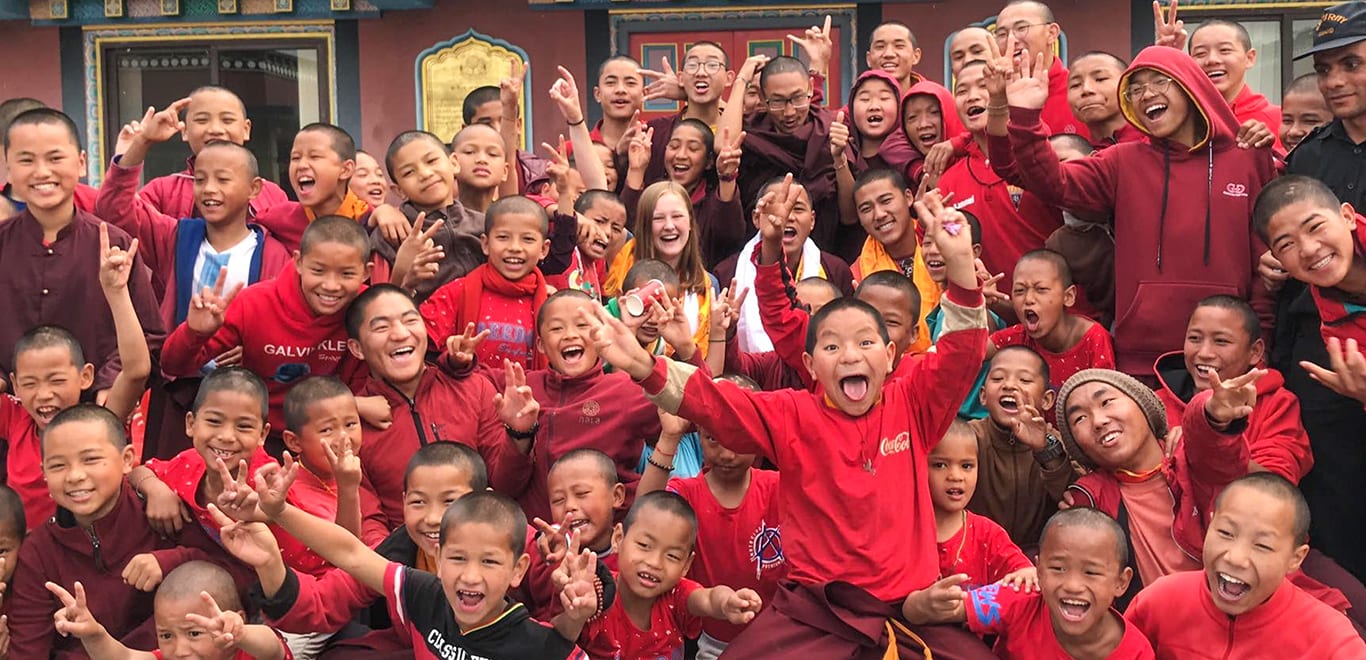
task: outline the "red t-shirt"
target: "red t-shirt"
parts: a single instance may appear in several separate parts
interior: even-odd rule
[[[207,507],[198,503],[198,490],[207,470],[205,462],[193,447],[168,460],[158,459],[147,461],[144,465],[179,496],[202,526],[218,542],[220,526],[210,516]],[[270,528],[280,546],[283,560],[290,568],[317,577],[331,566],[300,541],[272,523]],[[302,510],[312,512],[319,509],[319,505],[308,492],[293,486],[287,497],[287,501]],[[251,460],[248,469],[254,473],[261,466],[274,460],[259,447]],[[332,506],[335,515],[335,500]]]
[[[1047,350],[1036,340],[1028,335],[1022,323],[1010,326],[991,335],[991,342],[999,349],[1008,346],[1022,345],[1037,351],[1047,362],[1050,372],[1050,386],[1057,390],[1071,375],[1083,370],[1093,368],[1115,369],[1114,349],[1110,335],[1100,323],[1094,323],[1077,344],[1063,353],[1055,353]]]
[[[272,630],[280,641],[281,646],[284,651],[284,660],[293,660],[292,652],[278,631]],[[248,654],[246,652],[239,649],[233,657],[233,660],[256,660],[256,657]],[[159,660],[164,657],[160,648],[152,651],[153,656]]]
[[[779,583],[787,575],[787,564],[783,553],[777,497],[779,479],[777,471],[751,469],[751,484],[740,505],[735,508],[725,508],[716,500],[703,475],[685,479],[670,479],[667,489],[685,498],[693,508],[698,519],[695,555],[689,576],[705,586],[725,585],[735,589],[750,588],[759,593],[765,603],[770,603]],[[715,639],[726,643],[733,640],[743,628],[724,621],[707,619],[702,630]]]
[[[676,587],[658,598],[651,607],[650,630],[640,630],[631,620],[618,598],[606,612],[586,625],[580,640],[589,656],[595,660],[637,659],[642,660],[683,660],[684,638],[696,638],[702,630],[702,619],[689,613],[687,603],[688,597],[703,585],[684,577]]]
[[[965,609],[968,628],[979,635],[995,634],[999,637],[993,650],[998,657],[1007,660],[1018,659],[1041,660],[1071,660],[1071,656],[1060,645],[1053,630],[1050,614],[1041,594],[1019,592],[1011,588],[993,584],[969,592],[969,600]],[[1119,645],[1107,656],[1111,660],[1149,660],[1155,657],[1152,647],[1136,626],[1128,624],[1118,612],[1111,608],[1110,613],[1124,625],[1124,633]]]
[[[0,429],[9,444],[5,459],[6,479],[5,483],[19,495],[24,507],[27,529],[34,529],[55,514],[56,506],[49,493],[42,468],[41,441],[36,424],[17,398],[10,395],[0,395]]]
[[[995,583],[1011,572],[1032,566],[1031,562],[1011,540],[1005,529],[989,518],[970,512],[966,512],[966,522],[958,532],[948,540],[938,544],[941,578],[960,573],[967,574],[970,578],[963,588],[970,589]]]

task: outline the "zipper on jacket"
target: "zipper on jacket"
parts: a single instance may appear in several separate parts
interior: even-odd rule
[[[428,440],[425,433],[423,421],[416,407],[415,399],[409,397],[395,386],[386,380],[384,382],[404,399],[409,406],[411,415],[420,445],[424,447],[428,445]],[[435,425],[433,425],[433,432],[435,432]]]
[[[1177,509],[1175,494],[1171,487],[1170,482],[1166,482],[1166,487],[1173,500],[1174,506],[1173,505],[1174,514],[1173,523],[1169,530],[1169,535],[1180,551],[1189,558],[1203,565],[1203,558],[1190,553],[1182,542],[1177,537],[1175,531],[1175,523],[1184,512]],[[1200,516],[1199,511],[1197,507],[1197,520]]]
[[[1231,656],[1234,640],[1234,627],[1236,624],[1236,617],[1228,616],[1229,624],[1225,650],[1222,656],[1223,660],[1229,660]]]
[[[102,556],[100,540],[93,525],[85,529],[85,530],[91,541],[93,552],[93,556],[97,570],[103,573],[107,571]]]

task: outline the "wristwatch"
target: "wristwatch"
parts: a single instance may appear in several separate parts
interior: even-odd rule
[[[1057,460],[1066,458],[1066,452],[1063,443],[1052,432],[1045,435],[1046,442],[1043,449],[1034,452],[1034,457],[1037,463],[1042,465]]]

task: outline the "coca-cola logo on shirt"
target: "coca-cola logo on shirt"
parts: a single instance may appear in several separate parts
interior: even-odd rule
[[[883,438],[880,442],[880,452],[883,457],[904,452],[909,450],[910,442],[910,433],[907,431],[899,434],[892,438]]]

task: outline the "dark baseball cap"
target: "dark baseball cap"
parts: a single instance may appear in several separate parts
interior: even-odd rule
[[[1352,45],[1366,39],[1366,1],[1344,2],[1327,8],[1323,12],[1319,22],[1315,28],[1312,45],[1309,49],[1295,56],[1296,61],[1317,53]]]

